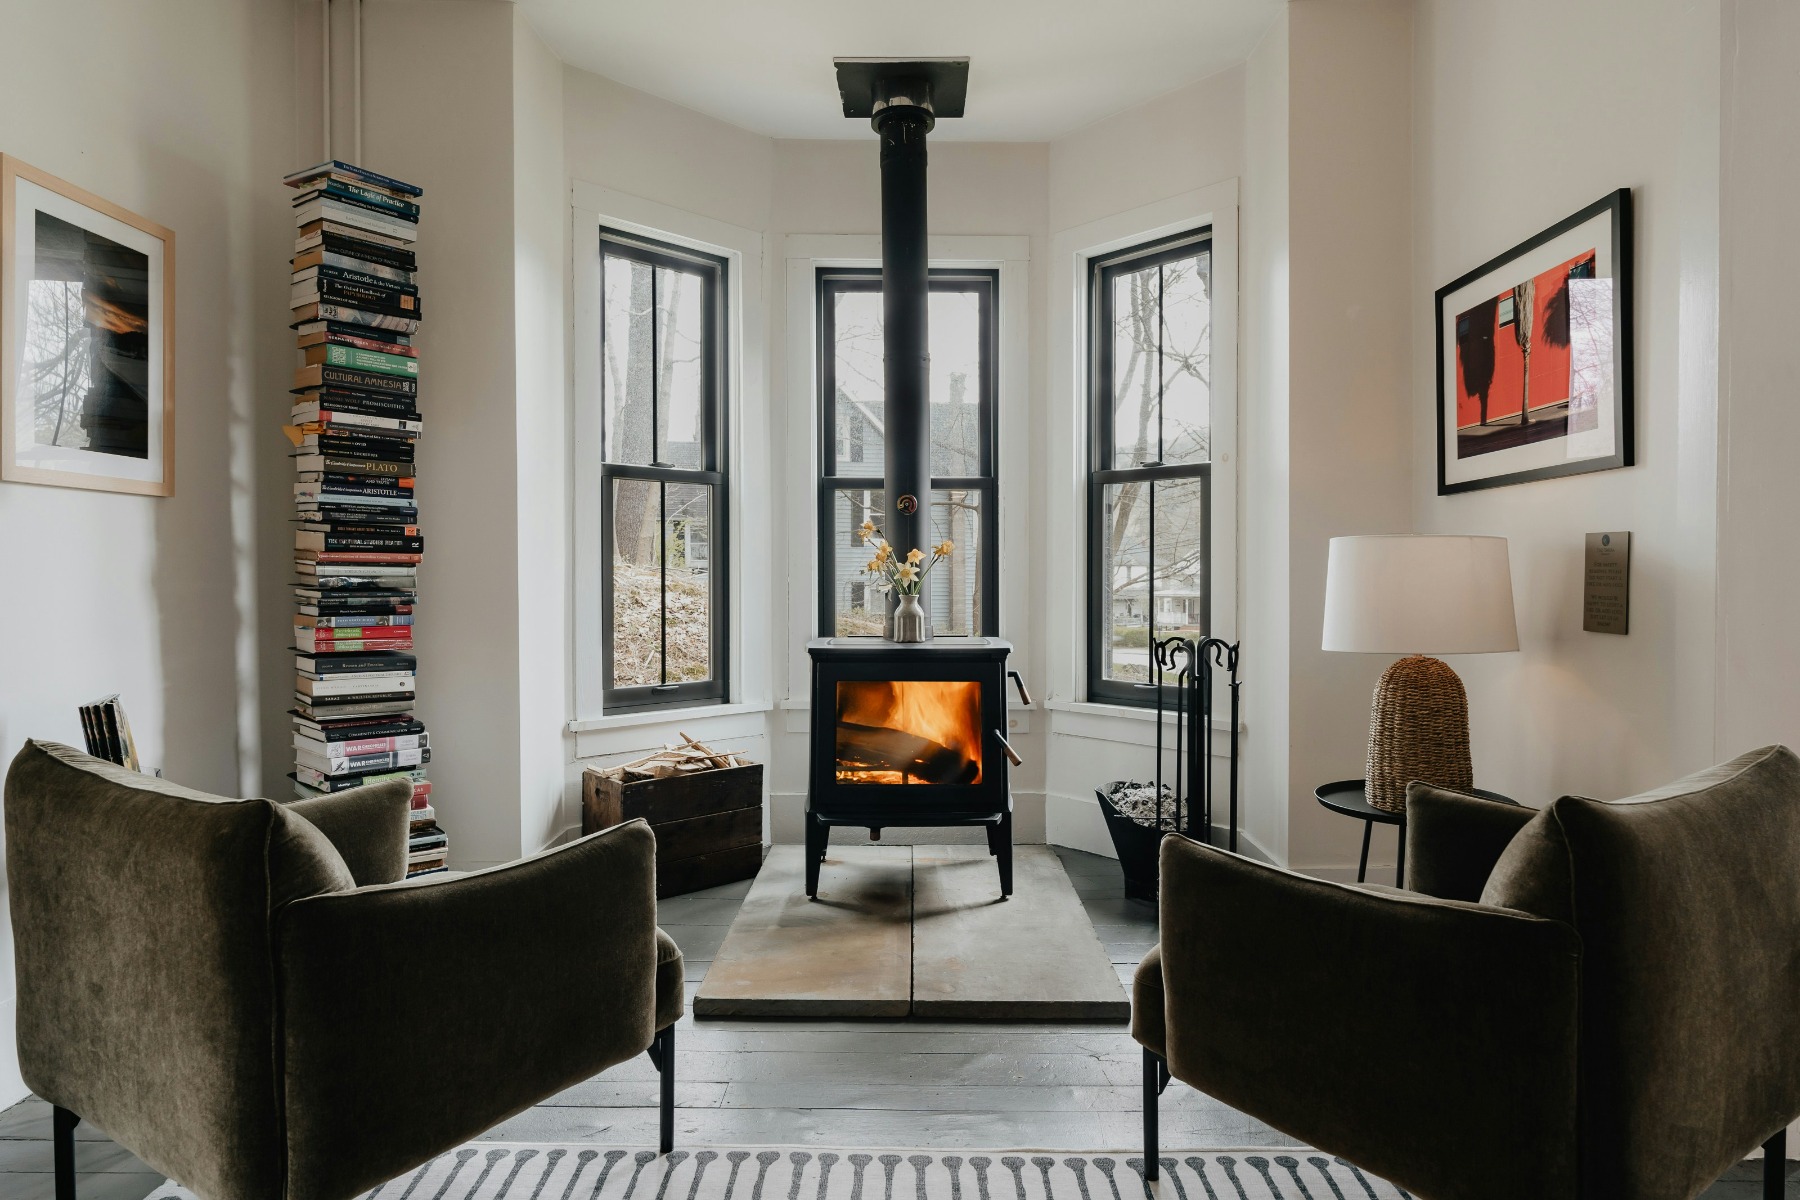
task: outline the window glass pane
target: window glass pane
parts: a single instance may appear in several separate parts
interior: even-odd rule
[[[1151,640],[1177,635],[1194,636],[1203,632],[1206,624],[1205,535],[1206,480],[1199,478],[1118,483],[1104,487],[1101,562],[1105,607],[1100,620],[1102,631],[1102,677],[1115,681],[1148,682]],[[1152,488],[1155,505],[1154,531],[1151,519]]]
[[[980,635],[984,600],[981,573],[981,492],[974,490],[934,489],[931,510],[933,544],[952,541],[954,548],[950,556],[932,567],[924,586],[934,635]]]
[[[932,443],[930,473],[934,476],[968,477],[981,475],[981,320],[979,295],[972,291],[934,291],[929,295],[930,417]]]
[[[706,681],[712,674],[711,572],[713,557],[712,487],[705,485],[614,479],[613,484],[612,635],[614,688]]]
[[[1112,352],[1113,455],[1112,468],[1126,468],[1157,460],[1159,448],[1158,414],[1156,270],[1152,269],[1117,274],[1112,281]]]
[[[1104,608],[1099,622],[1102,630],[1101,673],[1105,679],[1135,682],[1147,682],[1150,638],[1148,561],[1149,557],[1148,484],[1138,481],[1104,487],[1100,577],[1104,588]]]
[[[1206,531],[1206,480],[1198,478],[1159,480],[1154,483],[1155,519],[1153,638],[1160,639],[1172,636],[1195,637],[1204,635],[1206,623],[1205,535]]]
[[[703,484],[665,483],[665,510],[662,541],[666,556],[667,683],[687,683],[709,679],[712,673],[713,617],[711,610],[712,528],[712,487]]]
[[[833,402],[836,474],[848,476],[880,476],[884,469],[882,406],[883,386],[882,295],[877,291],[837,291],[833,297],[835,325],[835,396]]]
[[[1122,271],[1112,277],[1112,459],[1108,466],[1117,469],[1158,462],[1173,466],[1210,460],[1210,252],[1204,252],[1135,271]]]
[[[837,490],[833,505],[834,575],[832,593],[834,608],[834,631],[836,636],[880,635],[885,631],[886,600],[870,586],[864,568],[873,555],[857,532],[866,518],[881,523],[885,509],[884,492],[875,489],[852,488]]]
[[[702,407],[705,381],[703,367],[703,279],[696,274],[660,267],[656,269],[657,315],[657,461],[683,469],[709,469],[703,446]]]
[[[1162,462],[1173,465],[1202,462],[1210,460],[1209,407],[1211,311],[1210,296],[1210,253],[1167,262],[1162,267]]]
[[[612,608],[610,619],[613,659],[612,687],[632,687],[662,684],[661,483],[616,478],[613,482],[611,521],[613,536],[613,553],[611,562]]]
[[[610,253],[603,258],[603,308],[602,375],[604,434],[604,458],[610,462],[644,466],[652,461],[653,366],[651,296],[653,268]]]

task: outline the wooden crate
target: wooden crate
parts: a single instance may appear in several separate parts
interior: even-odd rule
[[[671,896],[756,876],[762,860],[763,796],[763,765],[751,765],[627,783],[591,769],[584,772],[582,800],[582,831],[584,835],[639,817],[649,821],[657,840],[657,896]]]

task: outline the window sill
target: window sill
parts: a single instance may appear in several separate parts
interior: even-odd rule
[[[773,706],[766,702],[695,705],[680,707],[634,709],[627,712],[594,718],[572,720],[566,723],[566,732],[578,734],[682,721],[699,721],[718,717],[770,712]]]

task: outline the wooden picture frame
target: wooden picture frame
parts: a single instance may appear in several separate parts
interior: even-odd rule
[[[1633,233],[1630,189],[1619,189],[1436,291],[1437,441],[1439,496],[1634,465],[1633,364]]]
[[[175,440],[175,235],[171,230],[10,156],[0,154],[0,480],[168,497],[174,494]]]

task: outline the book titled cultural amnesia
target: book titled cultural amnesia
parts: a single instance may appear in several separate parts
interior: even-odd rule
[[[421,434],[419,357],[414,342],[422,317],[415,250],[421,188],[339,160],[289,174],[298,235],[291,264],[290,308],[300,356],[289,395],[286,431],[295,468],[293,781],[296,794],[306,798],[390,780],[406,780],[412,787],[407,876],[448,869],[448,836],[438,823],[427,767],[434,752],[429,732],[415,714],[418,674],[413,638],[418,572],[425,548],[416,493],[416,447]]]

